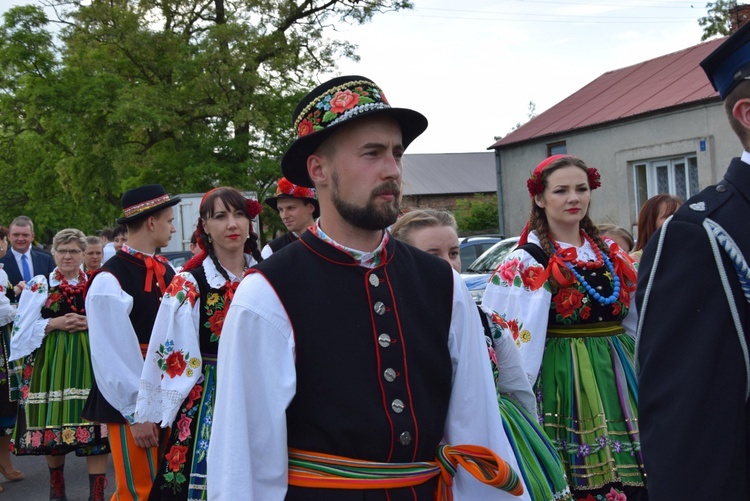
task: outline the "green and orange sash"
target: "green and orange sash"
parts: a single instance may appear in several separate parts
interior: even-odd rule
[[[354,459],[327,454],[305,451],[289,448],[289,484],[300,487],[313,488],[348,489],[388,489],[409,487],[422,484],[435,477],[440,476],[435,499],[439,501],[451,501],[453,497],[451,488],[458,466],[461,465],[479,481],[518,496],[523,493],[524,487],[519,477],[507,462],[485,447],[470,445],[452,446],[442,445],[438,447],[436,461],[407,463],[385,463]]]

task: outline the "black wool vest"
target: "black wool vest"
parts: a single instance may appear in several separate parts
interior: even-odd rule
[[[288,447],[380,462],[432,461],[443,434],[451,391],[452,367],[448,346],[453,300],[453,279],[451,269],[446,262],[391,238],[386,246],[383,263],[374,270],[359,266],[353,258],[306,231],[297,243],[288,246],[274,258],[261,262],[252,272],[262,273],[274,288],[289,316],[295,336],[297,386],[295,395],[287,411]],[[411,499],[432,499],[435,481],[414,488],[368,491],[351,491],[289,487],[287,500]]]

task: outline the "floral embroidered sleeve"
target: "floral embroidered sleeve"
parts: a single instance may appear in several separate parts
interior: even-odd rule
[[[3,326],[13,321],[16,314],[15,308],[11,305],[10,301],[6,295],[7,288],[9,284],[9,280],[5,271],[0,266],[0,326]]]
[[[498,373],[496,384],[498,393],[509,396],[518,402],[532,415],[537,415],[537,401],[523,367],[521,353],[511,335],[510,330],[501,328],[498,323],[501,319],[498,314],[484,307],[481,311],[488,317],[492,344],[491,351],[491,357],[494,353],[494,361],[497,367]]]
[[[547,283],[538,284],[535,280],[544,269],[530,254],[522,250],[516,250],[509,255],[493,274],[488,283],[484,296],[482,306],[494,312],[492,320],[500,329],[497,335],[509,335],[520,349],[522,366],[531,384],[535,382],[540,368],[545,344],[548,318],[548,312],[550,308],[551,294]]]
[[[199,343],[200,297],[198,286],[192,274],[186,272],[176,275],[165,291],[153,328],[141,378],[136,407],[135,421],[140,422],[161,422],[162,427],[169,427],[174,420],[180,406],[200,378],[202,362]]]
[[[21,359],[36,350],[41,344],[45,336],[45,329],[50,319],[42,319],[42,308],[45,304],[54,299],[49,293],[48,283],[46,277],[39,275],[32,278],[21,297],[19,302],[17,314],[12,331],[9,361]]]

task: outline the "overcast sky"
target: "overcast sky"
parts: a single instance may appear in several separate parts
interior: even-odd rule
[[[512,0],[496,1],[474,0],[414,0],[415,10],[377,15],[372,23],[362,26],[339,26],[333,36],[347,39],[359,46],[360,62],[341,61],[338,74],[359,74],[370,78],[382,87],[392,105],[416,109],[426,115],[430,123],[426,132],[411,145],[409,153],[433,153],[483,151],[494,142],[494,137],[506,135],[516,124],[527,120],[529,102],[535,102],[537,115],[604,73],[683,49],[699,43],[702,31],[696,20],[706,14],[705,1],[663,0]],[[14,4],[36,3],[22,0],[0,0],[0,13]]]

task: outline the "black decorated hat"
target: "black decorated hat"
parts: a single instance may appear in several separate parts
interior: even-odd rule
[[[179,196],[170,197],[160,183],[159,184],[147,185],[132,189],[126,191],[121,200],[123,208],[123,216],[115,220],[119,224],[127,224],[179,203],[181,199]]]
[[[391,107],[381,89],[369,79],[361,76],[341,76],[328,81],[318,86],[305,96],[296,107],[293,117],[293,127],[297,134],[297,138],[288,149],[282,158],[281,165],[284,176],[295,184],[307,187],[314,187],[307,173],[306,159],[317,150],[320,144],[342,126],[356,119],[368,116],[381,115],[392,117],[400,124],[404,149],[427,128],[428,121],[421,113],[408,109]]]
[[[700,64],[714,88],[718,91],[723,100],[737,85],[750,76],[750,23],[746,23],[730,36],[725,41],[703,60]]]
[[[277,204],[279,199],[288,198],[296,198],[311,203],[314,207],[313,218],[316,219],[320,216],[320,210],[315,189],[307,187],[299,186],[294,184],[283,176],[277,183],[276,193],[274,197],[269,197],[264,202],[273,209],[278,212]]]

